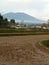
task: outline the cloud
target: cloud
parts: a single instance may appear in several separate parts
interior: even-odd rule
[[[28,13],[28,14],[38,18],[41,19],[48,19],[49,17],[49,0],[0,0],[0,11],[1,13],[12,12],[23,12]]]

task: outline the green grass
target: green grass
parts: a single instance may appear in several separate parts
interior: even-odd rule
[[[41,31],[30,31],[32,30],[28,31],[27,29],[22,28],[16,29],[17,28],[12,28],[6,27],[8,28],[3,27],[1,28],[0,29],[0,36],[10,36],[23,35],[49,35],[49,32]]]
[[[20,31],[8,30],[4,31],[6,30],[2,31],[0,31],[0,36],[12,36],[23,35],[49,35],[49,31],[48,33],[42,32],[37,32],[25,31]]]
[[[49,45],[48,47],[49,43],[49,40],[42,40],[44,41],[40,41],[39,44],[41,46],[47,49],[49,49]]]

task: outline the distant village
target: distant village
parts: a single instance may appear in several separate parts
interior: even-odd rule
[[[29,25],[28,23],[28,25],[24,23],[24,21],[19,22],[21,23],[16,22],[15,24],[11,23],[9,25],[12,29],[14,27],[18,29],[21,28],[30,29],[30,30],[35,28],[38,29],[46,29],[44,30],[48,29],[49,31],[49,20],[46,25],[46,23],[38,24],[31,24]]]

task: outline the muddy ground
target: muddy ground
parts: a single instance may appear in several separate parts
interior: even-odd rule
[[[4,37],[0,37],[0,65],[49,65],[49,53],[47,53],[44,51],[42,51],[40,47],[39,47],[35,45],[39,43],[38,42],[42,40],[49,39],[49,35],[31,35],[27,36],[10,36],[6,37],[8,36]],[[49,52],[49,51],[48,50],[48,52]]]

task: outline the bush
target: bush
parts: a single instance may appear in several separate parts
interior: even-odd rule
[[[41,45],[45,47],[49,47],[49,40],[43,40],[45,41],[41,41],[40,44]]]

